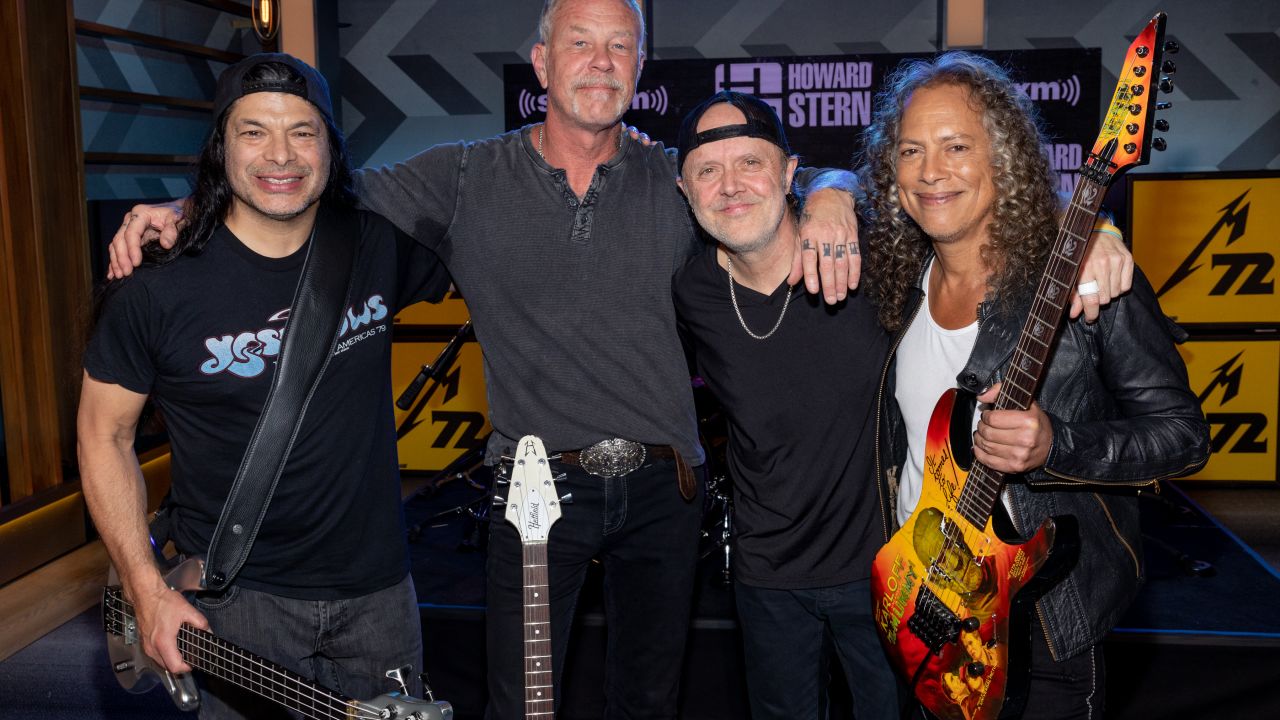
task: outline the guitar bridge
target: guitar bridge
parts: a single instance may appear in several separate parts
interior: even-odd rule
[[[931,653],[937,654],[945,643],[957,641],[961,625],[959,617],[946,607],[937,596],[926,587],[921,586],[917,597],[914,611],[907,621],[907,627],[914,634],[928,647]]]

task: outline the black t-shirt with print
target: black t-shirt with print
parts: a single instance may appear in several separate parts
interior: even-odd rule
[[[450,280],[435,256],[375,214],[360,212],[361,238],[353,269],[352,306],[347,309],[336,351],[309,407],[264,522],[237,582],[248,587],[295,598],[332,599],[358,596],[390,586],[404,577],[407,567],[390,375],[392,320],[399,309],[418,300],[442,298]],[[172,449],[172,492],[175,547],[188,554],[204,554],[269,390],[285,324],[308,246],[285,258],[268,258],[253,252],[222,225],[199,255],[181,257],[165,266],[141,268],[108,299],[83,360],[91,377],[151,396],[165,418]]]

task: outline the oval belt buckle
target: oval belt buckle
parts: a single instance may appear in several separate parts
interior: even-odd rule
[[[579,456],[579,464],[582,469],[591,474],[604,478],[616,477],[630,473],[639,468],[647,457],[647,451],[643,444],[618,438],[614,438],[601,441],[582,450]]]

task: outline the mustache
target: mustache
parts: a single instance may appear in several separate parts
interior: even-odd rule
[[[572,82],[571,89],[576,90],[586,87],[593,87],[604,86],[614,90],[620,91],[624,90],[623,84],[617,79],[613,77],[601,75],[578,78]]]

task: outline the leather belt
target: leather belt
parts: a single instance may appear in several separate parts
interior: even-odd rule
[[[590,474],[605,478],[610,478],[625,475],[641,467],[646,459],[675,459],[679,456],[672,447],[649,445],[613,437],[599,442],[580,450],[562,451],[558,462],[579,467]]]

